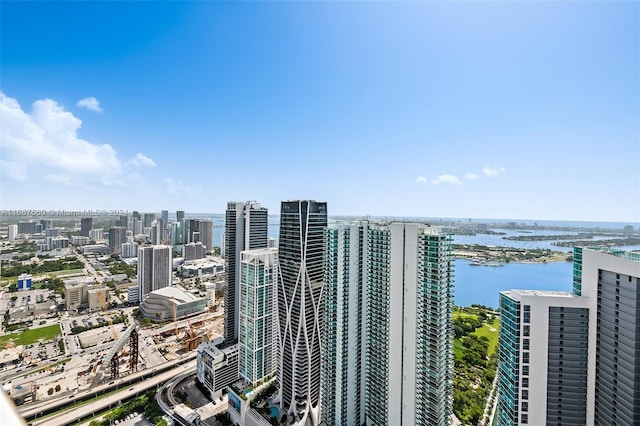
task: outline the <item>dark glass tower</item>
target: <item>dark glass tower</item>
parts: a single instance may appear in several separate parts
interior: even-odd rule
[[[224,336],[226,345],[238,343],[239,323],[239,304],[241,251],[263,248],[267,248],[268,210],[256,202],[250,201],[248,202],[229,202],[226,210],[225,227],[225,256],[226,288],[224,297],[225,303],[225,315]]]
[[[300,424],[318,425],[320,421],[320,390],[321,380],[320,321],[322,314],[321,301],[324,266],[324,242],[327,223],[327,207],[325,202],[306,201],[283,201],[281,205],[280,232],[278,258],[278,301],[281,357],[279,370],[280,386],[280,401],[282,412],[301,418]]]

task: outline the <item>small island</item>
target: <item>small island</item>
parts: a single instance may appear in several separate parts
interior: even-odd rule
[[[513,262],[520,263],[541,263],[567,261],[571,261],[572,259],[570,254],[566,252],[549,250],[550,249],[530,249],[507,247],[501,247],[472,244],[454,244],[452,255],[457,259],[465,259],[470,261],[472,266],[501,266],[507,263]]]

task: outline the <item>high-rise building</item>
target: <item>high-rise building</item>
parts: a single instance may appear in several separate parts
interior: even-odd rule
[[[89,217],[83,217],[80,221],[80,234],[84,237],[88,237],[89,235],[89,231],[90,233],[93,228],[93,218]]]
[[[179,210],[177,211],[176,212],[176,222],[181,222],[184,220],[185,216],[185,211]]]
[[[126,242],[126,227],[110,227],[108,231],[109,248],[111,253],[120,253],[122,244]]]
[[[213,221],[209,220],[200,220],[199,229],[200,237],[200,241],[204,246],[207,252],[213,249]]]
[[[228,202],[225,220],[225,258],[226,288],[224,297],[225,303],[225,323],[224,330],[225,344],[229,345],[238,342],[239,324],[239,299],[240,261],[241,257],[240,253],[244,250],[251,250],[267,247],[267,236],[268,210],[255,202]]]
[[[144,218],[143,226],[144,228],[151,227],[152,222],[155,220],[155,214],[153,213],[144,213],[143,219]]]
[[[320,421],[320,338],[320,319],[322,315],[321,297],[323,284],[325,231],[327,226],[327,203],[305,200],[281,202],[280,231],[278,257],[278,301],[281,355],[279,369],[280,387],[279,391],[280,409],[283,414],[299,416],[301,424],[319,425]],[[226,256],[231,255],[227,249]],[[228,231],[227,239],[231,238]]]
[[[357,426],[365,424],[365,373],[366,317],[365,292],[367,283],[368,223],[363,221],[345,225],[333,226],[327,229],[326,250],[326,266],[322,300],[324,312],[322,318],[321,338],[322,346],[322,387],[322,406],[321,415],[323,422],[330,426],[334,425]]]
[[[37,226],[36,228],[37,223],[34,221],[19,221],[17,225],[18,225],[18,234],[33,234],[37,232]]]
[[[165,226],[169,223],[168,210],[161,210],[160,216],[161,214],[161,219],[162,219]]]
[[[127,242],[122,244],[121,249],[121,254],[122,258],[132,258],[137,257],[138,244],[131,242]]]
[[[277,329],[278,323],[275,288],[275,262],[277,250],[265,248],[241,251],[240,275],[239,349],[240,361],[240,376],[254,385],[274,373],[277,367],[279,354],[277,336]]]
[[[640,356],[640,261],[640,254],[607,248],[574,248],[573,294],[556,292],[520,291],[500,292],[501,326],[499,343],[498,396],[497,416],[499,424],[517,425],[530,424],[557,424],[622,425],[640,424]]]
[[[587,424],[606,425],[640,425],[640,253],[605,248],[599,249],[575,248],[574,253],[574,293],[589,299],[590,316],[589,321],[589,348],[587,402]]]
[[[392,223],[384,226],[369,225],[366,300],[366,389],[365,393],[367,423],[379,425],[449,425],[452,413],[453,354],[452,349],[453,274],[452,237],[426,225],[411,223]]]
[[[566,425],[586,425],[588,336],[589,316],[588,299],[564,292],[525,290],[500,291],[500,305],[501,321],[498,353],[499,357],[497,418],[500,425],[526,424],[533,425],[553,424]]]
[[[18,234],[18,225],[16,224],[12,224],[8,225],[8,240],[11,241],[15,240]]]
[[[147,295],[152,291],[171,286],[172,280],[172,251],[170,246],[157,245],[138,248],[138,278],[139,300],[141,303]]]
[[[185,261],[189,261],[194,260],[201,259],[205,258],[205,249],[202,243],[198,242],[199,243],[189,243],[182,246],[182,255]]]

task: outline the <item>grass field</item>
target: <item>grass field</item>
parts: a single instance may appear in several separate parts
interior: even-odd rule
[[[454,339],[453,345],[453,349],[455,358],[461,359],[463,354],[463,346],[460,340],[458,339]]]
[[[488,338],[489,340],[488,355],[490,356],[497,350],[499,333],[498,334],[499,321],[496,317],[491,324],[486,324],[476,330],[476,331],[472,333],[479,337],[483,336]]]
[[[43,280],[49,278],[64,278],[68,277],[81,276],[85,275],[84,269],[70,269],[72,270],[67,270],[48,272],[40,274],[33,275],[34,286],[36,286],[35,281]],[[17,282],[17,277],[4,277],[0,279],[0,286],[6,286]]]
[[[33,329],[22,332],[9,334],[10,335],[0,336],[0,343],[11,340],[13,344],[17,346],[22,345],[29,345],[37,342],[41,339],[48,341],[61,334],[60,326],[56,324],[54,325]]]

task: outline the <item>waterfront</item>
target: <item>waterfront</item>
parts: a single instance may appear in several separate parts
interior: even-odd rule
[[[559,262],[534,264],[510,263],[500,267],[478,266],[471,266],[468,260],[457,259],[455,263],[455,304],[459,306],[469,306],[473,304],[481,304],[493,307],[498,307],[498,295],[501,290],[522,289],[568,291],[572,291],[572,262]]]

